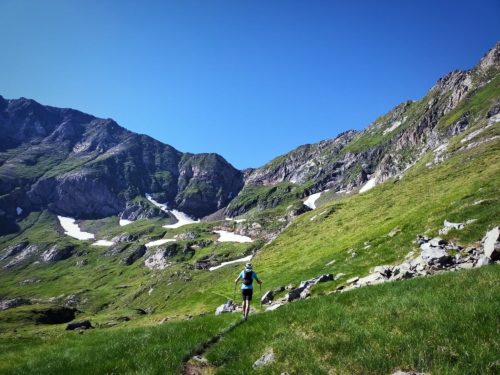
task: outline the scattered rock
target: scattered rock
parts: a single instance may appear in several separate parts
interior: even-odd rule
[[[464,228],[465,224],[463,223],[453,223],[446,220],[444,222],[444,226],[443,228],[439,230],[439,234],[444,235],[445,235],[452,229],[461,230]]]
[[[355,277],[354,277],[350,279],[349,278],[346,282],[347,285],[348,283],[348,285],[356,283],[359,279],[359,277],[357,276]]]
[[[12,260],[3,267],[7,269],[15,267],[19,265],[24,261],[30,257],[36,254],[39,250],[38,246],[33,244],[31,244],[18,253]]]
[[[76,295],[73,294],[66,297],[65,301],[65,305],[71,307],[75,307],[80,301],[80,297]]]
[[[493,261],[500,260],[500,227],[496,227],[486,233],[486,234],[482,241],[484,251],[484,255]]]
[[[301,298],[301,293],[308,287],[305,285],[291,290],[285,297],[286,302],[291,302],[297,299]]]
[[[480,267],[488,265],[490,262],[489,258],[485,256],[481,256],[477,261],[474,266],[476,268],[480,268]]]
[[[21,285],[27,285],[41,282],[43,280],[35,278],[29,278],[31,279],[26,279],[20,282]]]
[[[271,302],[272,302],[273,298],[274,298],[273,291],[269,290],[262,296],[261,300],[261,304],[267,304]]]
[[[388,237],[392,237],[391,238],[395,236],[402,231],[401,230],[399,227],[395,227],[397,228],[392,229],[390,233],[389,231]]]
[[[335,281],[345,276],[345,274],[343,273],[339,273],[335,275],[334,279]]]
[[[11,298],[13,299],[1,300],[0,303],[0,311],[6,310],[12,308],[19,307],[17,306],[28,305],[32,303],[29,299],[21,298]]]
[[[303,299],[305,299],[311,296],[311,292],[309,287],[306,287],[300,294],[300,298]]]
[[[176,236],[178,239],[183,240],[193,240],[199,237],[200,236],[193,232],[185,232]]]
[[[216,308],[215,315],[219,315],[223,313],[232,312],[236,310],[236,306],[232,300],[228,300],[227,302],[223,304]]]
[[[76,266],[78,267],[82,267],[87,265],[88,264],[88,260],[86,259],[81,259],[76,262]]]
[[[280,302],[276,303],[274,303],[267,307],[266,310],[267,311],[273,311],[284,305],[284,303]]]
[[[336,263],[336,260],[333,260],[327,263],[326,262],[326,266],[330,266]]]
[[[68,323],[66,327],[66,330],[72,330],[81,329],[83,330],[93,328],[90,321],[88,320],[81,320],[83,321],[79,321]]]
[[[267,365],[273,362],[274,362],[275,359],[274,354],[272,349],[271,349],[265,353],[256,361],[255,362],[252,367],[255,369],[257,369]]]

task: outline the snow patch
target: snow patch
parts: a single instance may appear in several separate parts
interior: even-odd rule
[[[249,255],[249,256],[242,258],[226,262],[224,262],[217,266],[211,267],[210,266],[209,271],[213,271],[223,267],[227,265],[236,263],[247,262],[251,260],[252,256],[253,255]]]
[[[359,193],[363,193],[375,187],[377,183],[377,182],[376,178],[371,178],[359,191]]]
[[[124,219],[120,219],[119,221],[119,225],[122,226],[123,226],[133,223],[133,221],[128,220]]]
[[[23,210],[21,207],[17,207],[16,210],[16,212],[18,216],[22,214]]]
[[[175,239],[161,239],[159,240],[153,241],[145,244],[145,246],[149,248],[150,247],[159,246],[169,242],[174,242],[177,240]]]
[[[237,223],[247,222],[246,221],[248,220],[246,219],[237,219],[229,218],[225,218],[226,221],[233,221]]]
[[[114,245],[115,243],[111,241],[103,240],[98,240],[91,245],[94,246],[99,246],[108,247]]]
[[[223,242],[235,242],[244,243],[253,242],[253,241],[250,237],[239,235],[234,233],[221,230],[216,230],[215,233],[219,234],[219,239],[216,241]]]
[[[316,208],[316,202],[320,197],[322,193],[327,192],[330,190],[328,189],[325,190],[311,195],[307,197],[308,198],[304,201],[304,205],[308,206],[309,208],[314,209]]]
[[[67,235],[80,240],[87,240],[96,238],[93,233],[83,232],[75,222],[75,219],[61,216],[57,216],[61,225],[65,231],[64,233]]]
[[[200,222],[200,220],[195,220],[190,217],[186,214],[177,210],[170,210],[172,211],[168,211],[178,220],[175,224],[165,225],[164,224],[163,228],[169,228],[173,229],[174,228],[178,228],[183,226],[186,225]]]
[[[154,205],[164,212],[172,214],[177,220],[177,222],[173,224],[165,225],[162,227],[165,228],[172,229],[181,227],[182,226],[199,222],[201,220],[195,220],[190,217],[186,214],[177,210],[169,210],[166,204],[160,203],[153,199],[150,194],[146,193],[145,195],[148,200]]]

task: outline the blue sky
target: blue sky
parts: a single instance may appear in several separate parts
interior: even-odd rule
[[[401,101],[421,98],[439,77],[451,70],[471,68],[500,38],[500,1],[379,1],[229,0],[129,1],[1,0],[0,5],[0,95],[9,98],[28,97],[49,105],[75,108],[100,117],[111,118],[130,130],[146,134],[186,152],[218,152],[238,168],[260,166],[271,159],[300,145],[330,138],[347,129],[361,129]]]

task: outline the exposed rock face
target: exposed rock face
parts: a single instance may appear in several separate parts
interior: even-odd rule
[[[143,257],[146,252],[147,249],[145,245],[140,245],[136,247],[121,261],[126,265],[131,265],[136,261],[142,257]]]
[[[476,67],[468,71],[454,71],[441,78],[422,100],[404,102],[374,122],[366,129],[360,132],[350,131],[341,134],[333,139],[310,145],[305,145],[276,158],[262,167],[245,171],[245,184],[241,201],[237,198],[229,206],[227,212],[228,216],[237,216],[255,207],[260,203],[272,207],[294,195],[292,186],[283,186],[284,183],[302,185],[307,181],[307,189],[303,197],[328,189],[334,192],[342,192],[364,187],[366,190],[393,177],[399,177],[423,155],[429,151],[434,151],[436,159],[428,164],[429,168],[447,158],[447,145],[450,138],[467,130],[472,120],[471,114],[466,113],[444,130],[437,125],[444,117],[478,89],[489,83],[491,78],[500,71],[500,42],[484,57]],[[262,186],[279,186],[290,191],[284,191],[273,201],[256,200],[251,204],[243,193],[253,188]],[[495,105],[488,113],[488,118],[496,118]],[[270,191],[265,191],[261,193],[268,196]]]
[[[138,203],[127,203],[125,210],[119,215],[121,219],[133,221],[141,219],[147,219],[155,217],[167,217],[168,214],[156,207],[152,207],[142,202]]]
[[[23,298],[11,298],[13,299],[1,300],[0,303],[0,311],[6,310],[12,308],[19,307],[17,306],[27,305],[31,304],[31,301],[27,299]]]
[[[4,266],[4,268],[12,268],[20,265],[26,261],[27,260],[31,258],[39,252],[39,247],[36,245],[32,244],[25,247]]]
[[[16,219],[18,206],[25,212],[36,209],[47,208],[56,213],[65,216],[81,218],[97,218],[121,213],[124,219],[133,219],[155,215],[163,215],[159,210],[129,203],[135,196],[142,196],[146,193],[156,193],[162,202],[196,217],[202,217],[226,205],[239,191],[243,185],[243,174],[217,154],[184,154],[173,148],[144,135],[139,135],[126,130],[110,119],[99,119],[72,109],[63,109],[45,106],[28,99],[6,100],[0,96],[0,161],[0,173],[3,177],[0,181],[0,208],[5,218]],[[15,153],[4,153],[15,148]]]
[[[44,262],[49,263],[60,261],[69,258],[72,254],[74,248],[71,246],[60,247],[59,245],[54,245],[49,249],[44,252],[41,256],[41,260]]]
[[[179,251],[179,245],[175,243],[171,243],[165,248],[158,249],[150,256],[145,260],[145,266],[150,269],[155,270],[161,270],[165,268],[169,265],[168,258],[176,255]]]

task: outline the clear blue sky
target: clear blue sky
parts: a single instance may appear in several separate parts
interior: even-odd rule
[[[333,137],[340,132],[351,128],[362,129],[377,117],[404,100],[420,98],[442,75],[451,70],[471,68],[500,38],[500,1],[407,1],[225,0],[132,1],[80,0],[0,0],[0,95],[9,98],[28,97],[49,105],[75,108],[101,117],[112,118],[128,129],[149,135],[182,151],[219,153],[238,168],[258,166],[299,145]]]

